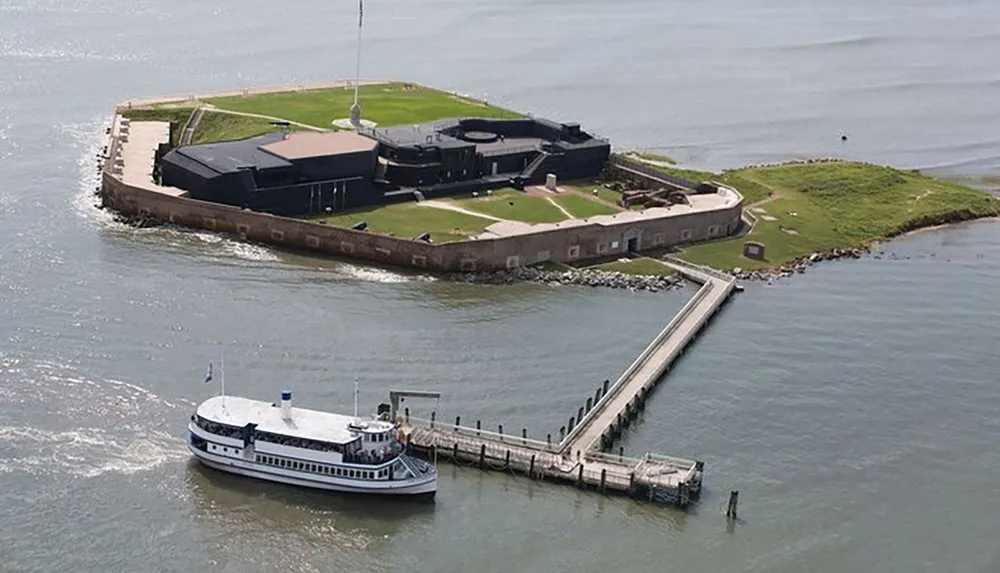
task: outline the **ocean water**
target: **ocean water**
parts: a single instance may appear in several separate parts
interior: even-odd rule
[[[323,80],[353,74],[356,4],[305,1],[291,5],[256,0],[217,6],[194,2],[0,0],[0,246],[0,571],[575,571],[698,569],[721,572],[1000,571],[1000,441],[996,285],[1000,283],[1000,226],[990,221],[919,233],[883,246],[886,255],[820,265],[791,280],[750,286],[732,301],[659,389],[621,444],[630,455],[651,451],[705,460],[707,489],[689,513],[463,467],[441,466],[440,492],[434,506],[329,495],[252,482],[203,469],[192,462],[181,441],[193,405],[217,389],[200,383],[207,362],[225,359],[228,391],[267,399],[289,384],[300,404],[347,411],[357,377],[363,406],[373,408],[392,387],[434,388],[443,399],[410,407],[541,435],[556,431],[603,379],[619,375],[691,293],[646,294],[530,285],[503,288],[448,284],[416,274],[289,254],[194,231],[125,228],[94,208],[95,162],[112,104],[134,97]],[[362,75],[442,86],[553,119],[578,121],[621,146],[651,149],[696,166],[715,168],[801,157],[834,156],[919,168],[995,187],[999,171],[1000,5],[985,1],[894,0],[780,3],[772,1],[417,0],[406,2],[367,1]],[[722,512],[730,489],[741,490],[740,522],[728,524]]]

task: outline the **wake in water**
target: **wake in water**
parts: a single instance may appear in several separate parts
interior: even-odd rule
[[[136,228],[117,221],[111,212],[100,209],[100,200],[95,192],[100,185],[101,177],[96,168],[97,158],[106,143],[105,129],[110,123],[110,117],[101,117],[85,123],[64,125],[61,129],[81,152],[78,159],[79,181],[77,192],[72,198],[73,209],[81,219],[98,231],[106,231],[152,247],[167,248],[176,252],[201,255],[223,264],[230,264],[234,261],[257,263],[286,263],[276,251],[262,245],[233,240],[225,234],[201,230],[195,230],[169,225],[147,228]],[[333,273],[336,277],[364,282],[385,283],[401,283],[413,280],[417,277],[381,269],[341,262],[321,269]],[[282,268],[301,269],[292,265],[282,264]],[[424,280],[428,277],[418,277]]]
[[[107,473],[132,474],[184,459],[188,453],[180,437],[165,429],[175,429],[193,404],[172,402],[134,384],[115,380],[90,378],[68,365],[45,362],[33,362],[27,358],[8,356],[0,359],[0,400],[18,408],[0,411],[0,474],[58,475],[65,474],[82,478],[93,478]]]

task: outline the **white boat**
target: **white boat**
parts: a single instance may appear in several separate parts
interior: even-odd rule
[[[404,437],[397,421],[376,418],[364,419],[291,406],[291,391],[282,391],[280,405],[234,396],[221,395],[210,398],[198,406],[189,423],[187,444],[192,453],[205,465],[215,469],[269,481],[342,492],[391,495],[413,495],[432,498],[436,492],[437,473],[434,467],[405,453]]]

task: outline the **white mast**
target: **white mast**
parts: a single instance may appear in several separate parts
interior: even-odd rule
[[[225,379],[224,370],[225,372],[224,363],[224,348],[221,353],[220,360],[220,378],[221,392],[223,399],[223,408],[225,408]]]
[[[361,128],[361,112],[359,104],[360,65],[361,61],[362,30],[363,18],[363,0],[359,0],[359,15],[358,38],[356,68],[356,76],[354,94],[354,101],[350,111],[350,120],[356,129]]]
[[[359,392],[358,383],[358,378],[356,376],[354,386],[354,418],[358,420],[358,398]]]

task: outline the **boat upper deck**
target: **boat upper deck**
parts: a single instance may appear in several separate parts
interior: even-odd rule
[[[392,424],[373,420],[366,420],[361,423],[368,427],[359,427],[353,431],[348,427],[356,422],[355,417],[308,409],[290,407],[290,420],[283,419],[281,408],[276,404],[234,396],[217,396],[208,399],[197,407],[197,415],[212,422],[238,427],[255,424],[258,431],[291,437],[331,443],[344,444],[357,440],[361,433],[386,432],[392,430]]]

